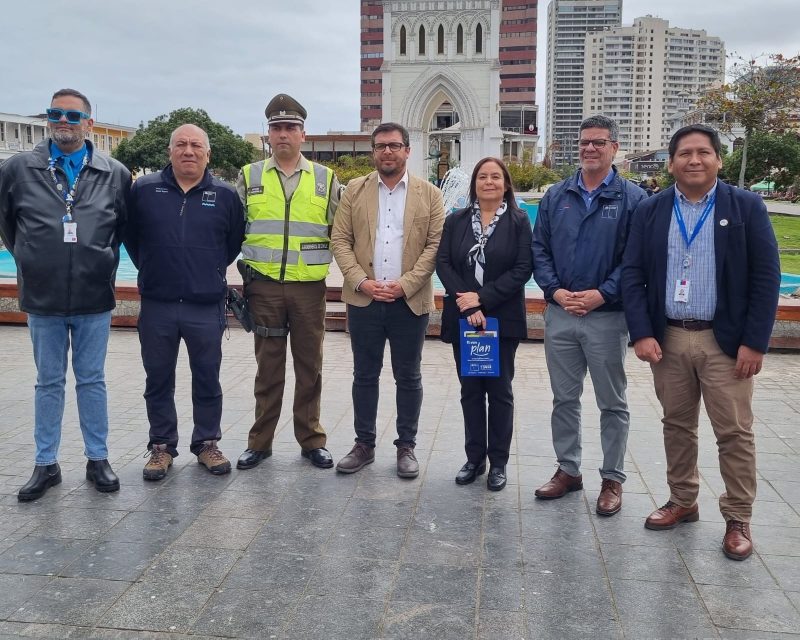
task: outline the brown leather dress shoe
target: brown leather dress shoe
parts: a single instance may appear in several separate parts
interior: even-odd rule
[[[596,511],[598,515],[609,516],[616,514],[621,509],[622,503],[622,483],[609,479],[603,479],[600,493],[597,500]]]
[[[687,508],[680,506],[669,500],[665,505],[655,511],[648,516],[645,522],[645,527],[652,530],[665,530],[672,529],[682,522],[695,522],[699,520],[699,508],[697,504]]]
[[[582,481],[582,475],[572,476],[568,474],[559,468],[551,479],[551,480],[535,491],[535,497],[542,499],[554,499],[562,497],[568,492],[581,490],[583,488]]]
[[[753,548],[749,524],[741,521],[733,520],[728,520],[726,524],[726,531],[723,542],[723,550],[726,556],[731,559],[740,561],[746,559],[751,555]]]

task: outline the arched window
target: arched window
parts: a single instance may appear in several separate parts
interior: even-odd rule
[[[437,54],[444,54],[444,30],[442,25],[439,25],[437,35]]]
[[[483,32],[482,25],[478,24],[476,28],[475,37],[475,53],[482,53],[482,48]]]
[[[406,55],[406,30],[405,26],[401,26],[400,33],[400,55]]]
[[[461,24],[459,24],[457,30],[457,54],[463,54],[463,28]]]
[[[419,33],[419,55],[425,55],[425,31],[424,26],[420,26]]]

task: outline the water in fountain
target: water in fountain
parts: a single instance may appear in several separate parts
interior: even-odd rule
[[[467,206],[469,191],[470,176],[457,166],[448,170],[443,180],[441,187],[444,203],[445,211],[448,213],[455,209],[459,209]]]

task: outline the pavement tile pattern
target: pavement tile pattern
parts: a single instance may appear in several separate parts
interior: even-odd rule
[[[628,353],[629,399],[632,419],[622,511],[609,519],[595,515],[594,506],[600,487],[598,413],[587,378],[583,412],[583,490],[554,501],[536,501],[532,492],[555,472],[549,425],[551,399],[542,343],[523,343],[517,354],[515,435],[505,491],[487,492],[484,476],[470,486],[456,486],[453,478],[464,460],[459,389],[449,346],[428,339],[423,351],[424,398],[416,453],[422,470],[418,479],[404,480],[395,475],[394,387],[387,356],[378,415],[379,439],[375,463],[349,476],[315,468],[299,454],[291,423],[292,372],[288,368],[286,400],[272,456],[255,469],[217,477],[208,473],[187,450],[191,428],[190,376],[184,350],[180,356],[176,394],[181,433],[180,454],[165,480],[155,483],[142,481],[148,427],[142,396],[144,380],[136,331],[112,331],[107,364],[111,424],[110,453],[123,487],[117,494],[99,494],[87,483],[71,373],[60,457],[64,481],[35,503],[17,503],[16,493],[32,472],[33,387],[35,374],[26,327],[0,327],[0,510],[0,639],[21,637],[119,640],[177,638],[473,639],[628,638],[800,639],[800,356],[788,353],[769,353],[755,391],[759,487],[752,528],[756,551],[746,562],[731,562],[720,551],[724,526],[716,502],[722,488],[714,439],[706,417],[702,416],[700,522],[657,533],[643,528],[644,516],[668,499],[659,411],[648,367]],[[232,329],[223,342],[222,380],[225,397],[221,450],[233,461],[244,448],[253,413],[253,337]],[[352,359],[347,334],[326,334],[322,418],[335,460],[346,454],[353,440],[351,395]]]

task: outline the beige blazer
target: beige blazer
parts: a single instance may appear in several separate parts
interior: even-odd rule
[[[366,176],[354,179],[348,183],[334,218],[331,240],[332,251],[344,277],[342,296],[344,302],[357,306],[368,306],[373,298],[355,289],[364,278],[374,279],[373,259],[379,206],[378,201],[378,175],[375,171]],[[433,291],[431,281],[444,220],[444,207],[440,190],[428,182],[413,176],[409,176],[404,215],[403,235],[402,274],[399,279],[409,308],[417,315],[428,313],[433,309]]]

